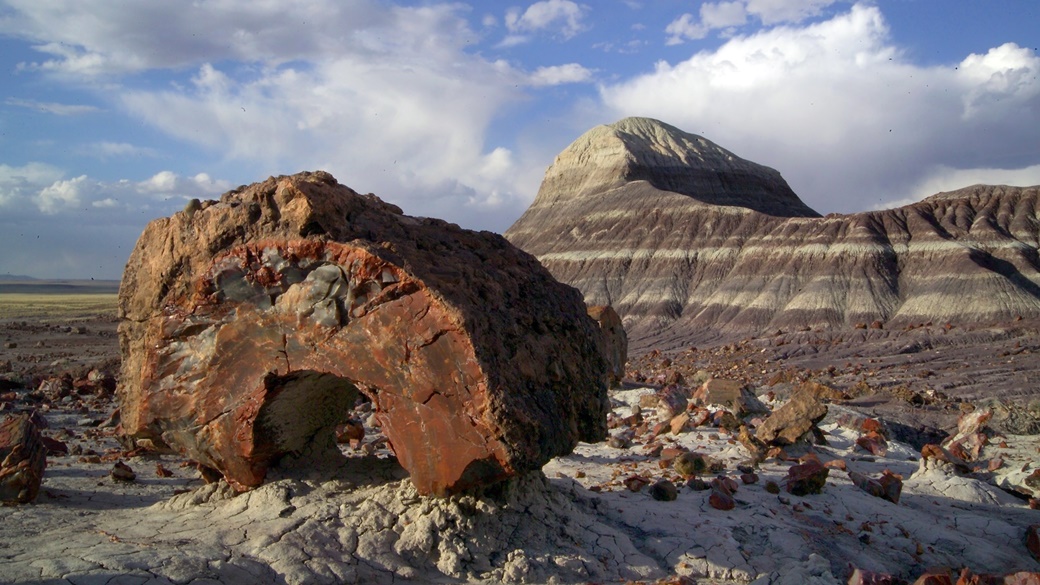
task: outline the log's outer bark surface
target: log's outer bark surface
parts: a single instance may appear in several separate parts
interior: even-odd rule
[[[276,457],[324,439],[352,404],[358,390],[370,397],[396,454],[421,492],[445,495],[541,467],[549,458],[570,452],[578,441],[598,441],[606,437],[606,363],[603,337],[577,290],[555,281],[537,261],[496,234],[464,230],[440,220],[410,217],[372,195],[359,195],[322,171],[275,178],[227,193],[218,201],[198,204],[147,225],[126,267],[119,297],[122,373],[119,391],[125,435],[184,452],[220,472],[239,490],[259,485]]]

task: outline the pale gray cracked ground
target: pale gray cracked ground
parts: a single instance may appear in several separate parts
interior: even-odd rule
[[[836,423],[837,408],[824,424],[830,445],[818,448],[823,457],[840,456],[856,471],[875,475],[887,467],[907,478],[899,505],[869,496],[852,485],[845,474],[834,469],[822,494],[804,497],[768,494],[763,487],[766,480],[782,481],[789,464],[763,464],[758,484],[739,486],[736,509],[724,513],[707,505],[708,493],[681,489],[677,501],[661,502],[615,486],[631,472],[656,477],[666,474],[636,446],[623,450],[583,443],[573,455],[550,462],[544,473],[525,476],[481,497],[461,496],[443,500],[420,497],[391,458],[351,457],[335,468],[298,466],[272,472],[269,484],[235,497],[223,482],[201,487],[189,471],[166,461],[178,476],[164,480],[150,477],[156,459],[134,458],[129,461],[142,478],[132,484],[117,484],[105,476],[110,465],[87,465],[59,457],[49,470],[37,504],[0,509],[0,582],[72,584],[217,583],[612,583],[685,574],[705,583],[844,583],[848,565],[910,577],[931,566],[969,567],[977,573],[1040,569],[1024,547],[1025,527],[1040,522],[1040,514],[986,482],[953,475],[948,468],[921,466],[911,448],[894,444],[886,458],[873,458],[854,448],[855,435]],[[700,429],[672,437],[676,445],[703,451],[726,463],[729,474],[747,455],[714,429]],[[1013,449],[1002,451],[1011,473],[1026,474],[1036,453],[1037,437],[1008,437]],[[638,400],[638,390],[615,396],[619,410]],[[177,487],[197,487],[192,491],[170,497]],[[605,488],[600,494],[586,489],[595,485]]]

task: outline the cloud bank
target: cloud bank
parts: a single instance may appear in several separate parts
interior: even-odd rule
[[[822,212],[853,212],[900,201],[937,185],[949,185],[939,177],[972,177],[984,181],[989,169],[1021,169],[1006,176],[1031,184],[1040,183],[1035,164],[1040,155],[1037,138],[1040,125],[1040,58],[1032,50],[1009,43],[965,58],[952,66],[921,66],[911,63],[889,37],[889,31],[879,7],[859,4],[832,19],[804,26],[782,25],[748,35],[734,36],[715,51],[702,51],[679,63],[658,62],[652,72],[599,88],[602,102],[614,118],[634,114],[655,117],[692,132],[699,133],[742,156],[778,169],[808,204]],[[803,13],[794,12],[784,18],[796,18]]]

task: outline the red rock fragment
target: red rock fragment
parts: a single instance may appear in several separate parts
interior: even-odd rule
[[[882,498],[898,505],[903,484],[901,475],[894,473],[887,469],[882,472],[882,477],[878,480],[884,491]]]
[[[848,474],[854,485],[871,495],[891,502],[897,504],[900,498],[902,487],[902,477],[886,469],[879,479],[873,479],[861,473],[849,470]]]
[[[704,426],[712,414],[707,409],[699,407],[694,407],[688,411],[689,419],[687,426],[689,428],[694,428]]]
[[[709,503],[713,508],[724,511],[733,509],[735,506],[735,500],[732,495],[735,489],[725,478],[719,477],[711,481],[710,485],[712,492],[709,496]]]
[[[834,459],[828,461],[824,463],[824,466],[829,468],[836,469],[843,471],[847,471],[847,463],[842,459]]]
[[[161,463],[156,463],[156,468],[155,472],[157,477],[164,478],[168,478],[173,476],[173,473],[162,465]]]
[[[679,434],[687,429],[690,420],[690,416],[684,412],[671,419],[669,425],[671,434]]]
[[[810,460],[802,464],[793,466],[789,469],[786,479],[786,490],[793,495],[802,496],[821,493],[822,489],[826,482],[829,470],[818,461]]]
[[[932,444],[927,444],[922,447],[921,451],[922,459],[927,460],[933,460],[951,464],[955,470],[964,473],[971,472],[971,467],[964,459],[938,445]]]
[[[60,456],[68,454],[69,450],[67,445],[63,442],[57,439],[41,435],[41,439],[45,447],[46,447],[47,455],[56,456]]]
[[[677,457],[684,453],[688,453],[687,449],[680,447],[665,447],[658,445],[660,449],[659,454],[660,460],[670,463]]]
[[[38,426],[34,424],[30,415],[9,415],[0,425],[0,503],[28,503],[34,501],[38,493],[46,466],[46,449]]]
[[[350,420],[336,426],[335,432],[337,443],[344,444],[350,444],[359,442],[364,440],[365,434],[364,426],[358,421]]]
[[[489,232],[466,231],[440,220],[405,217],[398,208],[340,185],[329,174],[318,172],[275,178],[225,194],[221,200],[150,223],[141,236],[125,270],[119,301],[121,344],[124,350],[119,390],[123,430],[130,440],[149,439],[158,447],[172,447],[222,474],[237,491],[260,485],[270,464],[285,452],[324,448],[320,456],[337,457],[331,436],[354,403],[357,391],[366,394],[396,456],[422,494],[447,495],[539,468],[552,457],[569,453],[579,441],[597,442],[606,438],[606,363],[603,334],[588,314],[579,292],[555,281],[536,259]]]
[[[689,398],[686,388],[676,385],[671,385],[663,388],[657,392],[655,406],[659,421],[669,421],[686,410]]]
[[[623,483],[628,490],[634,492],[638,492],[646,486],[650,484],[650,480],[645,477],[637,475],[632,475],[623,480]]]
[[[870,433],[872,432],[884,435],[884,429],[882,424],[877,418],[866,418],[861,425],[861,430],[866,433]]]
[[[856,445],[875,456],[884,457],[887,453],[887,442],[884,437],[875,431],[870,431],[856,439]]]

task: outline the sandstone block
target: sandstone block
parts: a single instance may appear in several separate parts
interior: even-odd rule
[[[510,477],[571,451],[578,440],[596,442],[606,437],[606,366],[603,337],[576,290],[555,281],[536,260],[494,233],[466,231],[440,220],[409,217],[371,195],[359,195],[323,172],[272,178],[147,225],[126,267],[119,295],[120,333],[123,361],[119,389],[123,431],[131,438],[178,450],[220,473],[239,491],[261,484],[270,465],[285,453],[311,451],[336,456],[333,432],[362,391],[373,402],[375,415],[399,460],[421,493],[445,495]]]

